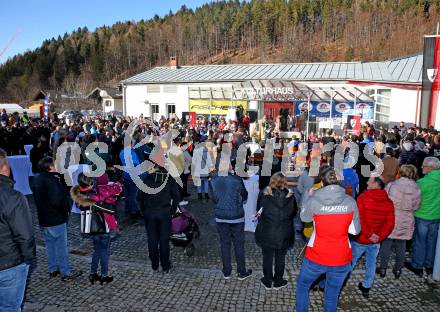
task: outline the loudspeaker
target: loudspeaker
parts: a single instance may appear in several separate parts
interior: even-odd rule
[[[237,120],[241,120],[243,116],[243,108],[242,106],[238,106],[236,109],[236,114]]]
[[[281,108],[280,111],[280,130],[283,131],[287,131],[288,129],[287,116],[288,118],[289,109],[287,108]]]
[[[289,109],[287,108],[281,108],[280,111],[280,115],[287,118],[287,117],[289,113]]]

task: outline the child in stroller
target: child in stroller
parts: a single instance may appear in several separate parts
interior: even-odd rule
[[[174,246],[180,247],[184,247],[184,253],[191,258],[194,254],[195,247],[193,241],[194,238],[198,238],[200,234],[198,225],[195,220],[193,216],[185,209],[181,207],[178,207],[176,212],[172,218],[171,241]]]

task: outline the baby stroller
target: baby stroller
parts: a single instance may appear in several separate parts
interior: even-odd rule
[[[200,234],[198,225],[192,215],[185,209],[181,207],[178,207],[176,212],[172,218],[171,239],[172,245],[179,247],[183,247],[185,255],[190,257],[194,255],[195,247],[193,243],[193,238],[198,238]]]

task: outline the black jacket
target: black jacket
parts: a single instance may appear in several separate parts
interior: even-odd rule
[[[271,196],[267,194],[267,189],[260,192],[257,204],[257,210],[263,209],[255,234],[256,244],[263,248],[280,249],[286,249],[294,245],[294,236],[293,219],[297,212],[297,208],[295,198],[292,191],[274,189]]]
[[[67,222],[71,206],[69,199],[69,194],[63,176],[57,173],[44,172],[35,176],[31,184],[31,187],[37,208],[39,223],[41,227],[50,227],[62,224]]]
[[[409,164],[409,160],[412,156],[414,154],[414,150],[408,151],[403,148],[399,156],[399,159],[400,165]]]
[[[175,213],[180,197],[177,183],[172,176],[168,174],[165,170],[161,170],[147,175],[143,180],[144,184],[150,188],[156,190],[164,186],[157,194],[151,194],[145,193],[140,189],[138,190],[136,199],[137,201],[138,207],[143,213],[169,211],[173,214]]]
[[[425,158],[429,156],[426,152],[418,150],[419,151],[416,151],[410,155],[407,161],[407,165],[408,164],[414,165],[417,169],[419,179],[420,178],[422,178],[424,176],[422,166]]]
[[[50,155],[49,147],[48,145],[42,146],[34,145],[30,152],[30,159],[32,166],[32,172],[35,173],[39,173],[40,171],[39,167],[38,166],[39,161],[45,157],[46,156]]]
[[[24,262],[29,264],[35,259],[36,255],[34,232],[31,213],[26,198],[20,193],[13,189],[14,182],[6,176],[0,175],[0,271],[16,266]]]

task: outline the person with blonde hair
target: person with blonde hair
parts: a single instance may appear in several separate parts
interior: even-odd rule
[[[340,182],[334,168],[329,167],[325,170],[321,170],[322,183],[323,187],[311,193],[302,205],[301,218],[303,222],[314,222],[314,228],[313,233],[307,244],[304,260],[297,280],[296,291],[296,312],[308,311],[309,299],[309,290],[311,286],[322,274],[326,274],[324,311],[336,311],[338,303],[339,294],[345,279],[351,270],[352,252],[348,234],[357,235],[360,231],[359,213],[356,202],[352,197],[346,194],[344,188],[340,187]]]
[[[263,271],[264,277],[260,280],[266,289],[279,289],[287,286],[287,281],[283,279],[287,249],[293,246],[295,240],[294,236],[293,219],[297,212],[297,208],[294,194],[288,187],[287,178],[280,172],[276,172],[271,178],[268,186],[260,192],[257,204],[257,215],[259,219],[255,234],[256,243],[262,248],[263,258]],[[273,272],[273,262],[275,269]]]
[[[404,265],[405,257],[406,242],[412,238],[415,224],[414,211],[419,208],[421,200],[421,192],[416,182],[417,176],[417,170],[415,166],[411,165],[402,165],[399,171],[400,178],[386,185],[385,190],[388,194],[389,198],[393,201],[395,212],[395,222],[394,229],[386,240],[382,242],[379,253],[380,257],[380,265],[376,271],[381,277],[385,277],[392,246],[394,245],[396,252],[395,264],[393,269],[393,273],[396,279],[400,277],[402,269]]]
[[[388,184],[390,182],[395,181],[397,175],[399,171],[399,161],[395,156],[395,150],[391,147],[386,147],[386,154],[385,156],[382,160],[384,167],[384,169],[382,173],[382,177],[384,181],[385,184]]]

